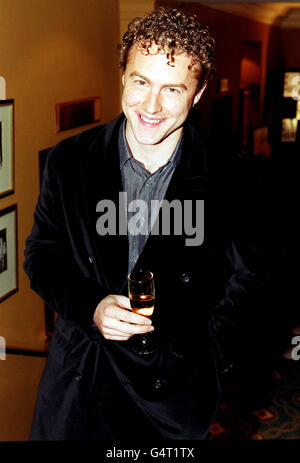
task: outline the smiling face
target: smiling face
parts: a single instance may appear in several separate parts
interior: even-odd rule
[[[157,48],[151,46],[150,54],[144,55],[135,45],[130,52],[125,71],[122,78],[124,87],[122,99],[123,111],[127,118],[126,134],[129,145],[156,145],[177,142],[180,137],[183,125],[193,104],[198,102],[205,87],[198,91],[198,79],[195,71],[187,68],[191,63],[191,57],[186,54],[175,55],[175,61],[174,66],[168,65],[165,53],[157,53]]]

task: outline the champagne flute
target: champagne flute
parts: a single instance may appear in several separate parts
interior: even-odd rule
[[[154,277],[152,272],[139,269],[140,270],[134,270],[128,277],[128,290],[131,308],[133,312],[146,317],[151,317],[154,311],[155,297]],[[142,355],[154,352],[155,350],[151,344],[151,332],[139,335],[138,334],[139,342],[138,346],[135,350]]]

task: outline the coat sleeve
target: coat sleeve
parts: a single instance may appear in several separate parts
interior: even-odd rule
[[[24,269],[30,280],[32,289],[54,310],[65,320],[76,322],[85,332],[93,332],[93,314],[100,300],[107,295],[103,287],[82,270],[73,256],[67,235],[58,180],[59,174],[54,167],[53,158],[59,148],[54,148],[48,156],[44,171],[42,187],[34,214],[34,222],[31,234],[26,241]]]

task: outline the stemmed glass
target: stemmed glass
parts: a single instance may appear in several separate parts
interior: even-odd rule
[[[134,270],[128,277],[128,290],[131,308],[133,312],[146,317],[151,317],[154,311],[155,299],[155,292],[154,277],[152,272],[138,269],[140,270]],[[152,333],[150,332],[144,334],[138,335],[139,341],[137,348],[133,349],[142,355],[154,352],[155,350],[151,342]]]

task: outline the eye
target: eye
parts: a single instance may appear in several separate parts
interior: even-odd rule
[[[178,88],[168,87],[165,89],[166,93],[173,95],[179,95],[181,93],[179,89]]]
[[[147,84],[147,82],[143,80],[137,79],[139,80],[135,80],[135,84],[140,87],[145,87]]]

